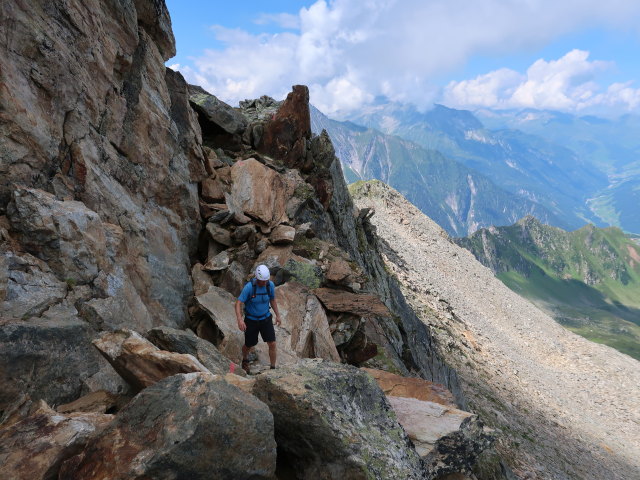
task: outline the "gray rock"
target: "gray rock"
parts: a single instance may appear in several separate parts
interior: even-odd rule
[[[276,451],[273,430],[273,418],[265,404],[213,374],[178,374],[167,378],[144,390],[133,399],[101,434],[90,442],[84,452],[66,462],[61,469],[60,478],[71,480],[82,480],[144,478],[180,478],[202,480],[215,478],[233,480],[270,480],[275,473]]]
[[[29,254],[18,255],[10,251],[0,254],[0,316],[4,318],[25,319],[35,316],[39,316],[51,306],[60,302],[65,298],[68,288],[67,284],[57,279],[45,262]]]
[[[15,46],[0,46],[4,79],[13,93],[0,97],[0,109],[5,113],[0,121],[0,215],[5,213],[16,184],[72,197],[97,215],[102,222],[120,226],[125,249],[116,251],[117,264],[136,277],[131,282],[158,324],[181,325],[186,321],[186,305],[191,292],[190,255],[195,249],[200,223],[197,184],[204,176],[200,129],[196,114],[189,105],[185,82],[180,74],[166,68],[163,63],[174,50],[167,9],[163,1],[87,2],[49,3],[45,2],[13,3],[2,8],[3,25],[10,25]],[[109,259],[109,248],[101,255],[91,256],[103,240],[86,237],[69,249],[50,243],[33,250],[35,256],[51,253],[47,260],[59,279],[83,282],[101,269],[101,263]],[[68,245],[67,234],[80,239],[83,232],[58,230],[59,236]],[[65,277],[56,265],[64,265],[81,278]],[[62,225],[81,226],[66,213]],[[36,239],[44,233],[30,228]],[[52,255],[57,248],[61,258]],[[29,219],[22,217],[23,226]]]
[[[219,286],[236,297],[240,294],[242,288],[246,282],[249,274],[247,267],[237,260],[232,262],[228,269],[225,272],[220,282]]]
[[[219,271],[227,269],[229,267],[230,259],[229,253],[226,249],[207,261],[207,262],[202,268],[202,270],[211,271]]]
[[[6,322],[0,327],[0,383],[3,387],[0,391],[0,411],[5,409],[18,398],[20,393],[27,393],[35,400],[42,399],[52,405],[69,402],[78,398],[89,390],[87,385],[91,377],[100,373],[103,368],[113,377],[118,377],[91,344],[92,332],[88,324],[76,318],[55,319]],[[93,384],[94,389],[100,389],[99,385]],[[108,376],[102,383],[107,383]],[[114,380],[112,384],[120,384]]]
[[[276,440],[284,461],[295,467],[297,478],[331,479],[338,478],[361,479],[369,478],[384,479],[417,479],[425,477],[421,461],[403,429],[398,423],[394,414],[382,391],[371,377],[353,367],[314,360],[304,360],[297,364],[268,372],[257,377],[253,393],[268,405],[274,415]]]
[[[87,208],[82,202],[72,201],[58,201],[52,194],[36,189],[17,187],[13,192],[13,199],[8,208],[8,217],[22,244],[29,252],[47,262],[59,279],[82,283],[89,283],[96,277],[100,269],[106,267],[107,238],[104,226],[97,213]]]
[[[208,223],[206,228],[210,235],[212,239],[221,244],[228,247],[232,245],[231,233],[227,230],[214,223]]]
[[[230,370],[230,360],[223,355],[211,342],[202,339],[189,330],[179,330],[168,327],[157,327],[147,332],[146,337],[155,345],[160,349],[179,353],[192,355],[196,358],[212,373],[222,375],[227,374]],[[244,371],[239,368],[235,368],[234,371],[237,375],[245,375]]]
[[[247,119],[240,113],[227,104],[223,102],[216,97],[212,95],[204,93],[195,93],[190,96],[190,101],[194,108],[203,115],[206,119],[219,127],[229,134],[235,134],[242,133],[248,124]]]

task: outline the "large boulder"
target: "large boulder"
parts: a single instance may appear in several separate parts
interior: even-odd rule
[[[205,314],[194,327],[199,336],[213,343],[224,356],[237,363],[242,362],[242,346],[244,342],[244,333],[238,329],[235,312],[235,303],[238,298],[221,288],[213,286],[206,292],[195,297],[199,307]]]
[[[280,351],[284,350],[288,351],[297,358],[320,358],[340,363],[340,358],[332,338],[325,312],[317,298],[303,285],[295,282],[289,282],[276,288],[276,297],[282,320],[281,329],[278,330],[278,346]]]
[[[21,243],[27,251],[45,261],[61,280],[67,280],[79,283],[89,283],[97,276],[99,271],[106,268],[108,262],[107,251],[115,252],[119,246],[107,244],[109,240],[115,238],[110,236],[97,213],[87,208],[82,202],[72,201],[58,201],[52,194],[36,189],[21,187],[16,187],[8,211],[9,220]]]
[[[113,367],[134,389],[139,390],[149,386],[166,377],[180,373],[200,372],[209,373],[206,367],[191,355],[171,352],[161,350],[136,332],[125,330],[121,330],[113,332],[106,332],[92,342]]]
[[[224,375],[231,370],[235,371],[237,366],[227,358],[219,352],[217,348],[210,342],[199,337],[189,330],[179,330],[168,327],[158,327],[147,332],[146,336],[154,345],[163,350],[185,354],[190,354],[203,364],[211,373]],[[244,372],[238,368],[236,373],[243,374]]]
[[[41,402],[32,414],[8,427],[0,430],[0,477],[9,480],[54,480],[58,478],[58,470],[63,462],[84,448],[89,440],[105,428],[113,419],[112,415],[92,413],[74,413],[63,415],[51,409],[45,402]]]
[[[58,317],[26,321],[0,321],[0,411],[5,411],[23,393],[27,393],[35,400],[43,399],[52,406],[72,401],[94,389],[106,389],[114,393],[122,390],[124,385],[106,361],[99,354],[91,344],[91,340],[95,334],[87,323],[77,318],[70,317],[64,318]]]
[[[108,478],[114,480],[138,478],[181,478],[195,480],[216,478],[234,480],[272,480],[276,465],[276,444],[274,440],[273,417],[266,405],[238,388],[211,374],[192,373],[176,375],[160,381],[138,394],[117,416],[113,423],[87,445],[82,453],[66,462],[61,469],[60,478],[67,480],[95,480]]]
[[[282,175],[252,158],[236,162],[231,169],[232,181],[231,195],[233,204],[238,206],[245,214],[260,220],[269,226],[274,226],[287,220],[285,209],[287,200],[293,193],[293,185]]]
[[[346,312],[366,317],[369,316],[374,317],[378,316],[383,317],[390,317],[391,315],[388,309],[376,295],[368,294],[356,294],[340,290],[325,288],[319,288],[314,290],[314,294],[318,297],[324,306],[329,310],[336,312]]]
[[[229,134],[235,134],[242,133],[248,124],[247,119],[240,113],[230,106],[213,95],[199,91],[193,91],[189,100],[197,112],[205,119]]]
[[[315,360],[306,360],[293,366],[271,371],[258,376],[254,388],[254,394],[268,405],[274,415],[276,440],[283,463],[288,463],[294,467],[296,478],[332,479],[337,478],[362,479],[414,479],[423,478],[424,474],[421,461],[381,390],[370,376],[353,367]]]

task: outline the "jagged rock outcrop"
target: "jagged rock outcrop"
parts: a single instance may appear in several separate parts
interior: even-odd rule
[[[276,446],[273,435],[273,418],[266,405],[220,378],[210,374],[192,373],[175,375],[146,388],[131,401],[102,433],[89,442],[83,452],[65,462],[60,471],[60,478],[72,480],[147,478],[182,478],[199,479],[222,478],[266,480],[272,478],[276,464]]]
[[[368,478],[387,479],[418,479],[424,476],[420,459],[412,448],[404,431],[397,422],[386,399],[371,377],[351,367],[313,360],[307,360],[297,365],[266,373],[259,376],[254,387],[254,394],[268,405],[274,416],[276,439],[280,455],[295,468],[296,478],[332,479],[337,478],[362,479]]]

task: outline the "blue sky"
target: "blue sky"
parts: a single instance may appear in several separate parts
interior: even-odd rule
[[[625,0],[485,0],[341,0],[325,1],[245,0],[237,2],[167,0],[179,53],[166,64],[181,71],[190,82],[197,83],[231,104],[265,94],[282,99],[294,83],[309,85],[312,102],[325,112],[339,117],[360,108],[382,96],[428,109],[435,101],[455,108],[545,108],[578,113],[616,114],[640,111],[640,64],[637,59],[640,45],[640,2]]]

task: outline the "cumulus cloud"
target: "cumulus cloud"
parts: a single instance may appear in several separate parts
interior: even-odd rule
[[[634,89],[630,83],[614,83],[604,91],[595,80],[597,75],[613,65],[609,62],[589,60],[589,52],[575,49],[569,52],[558,60],[547,61],[540,59],[533,63],[524,74],[508,69],[501,69],[479,76],[474,79],[448,83],[443,94],[443,103],[452,107],[465,108],[487,107],[500,109],[509,108],[532,108],[579,112],[591,110],[606,110],[612,108],[632,110],[638,107],[640,98],[640,89]]]
[[[526,0],[485,0],[478,2],[463,0],[336,0],[329,2],[320,0],[294,15],[271,15],[258,17],[258,22],[276,22],[293,30],[277,34],[253,34],[216,26],[213,31],[224,48],[207,50],[197,59],[191,69],[179,68],[188,79],[204,78],[209,88],[227,102],[236,103],[241,99],[267,94],[281,98],[293,84],[302,83],[312,87],[312,101],[329,113],[349,110],[380,95],[426,107],[434,99],[434,88],[431,79],[461,65],[473,55],[510,53],[542,46],[563,34],[594,25],[634,28],[640,16],[640,2],[633,0]],[[580,58],[562,58],[563,66],[545,62],[532,66],[527,75],[509,71],[497,71],[470,81],[465,85],[451,85],[448,93],[459,99],[492,102],[483,92],[493,92],[495,102],[516,97],[522,102],[536,103],[544,99],[556,105],[595,95],[587,82],[579,82],[579,74],[550,75],[549,71],[562,67],[571,68],[570,62],[595,68],[595,64]],[[566,97],[549,98],[540,89],[541,85],[552,86]],[[630,98],[635,98],[630,86],[616,87]]]

